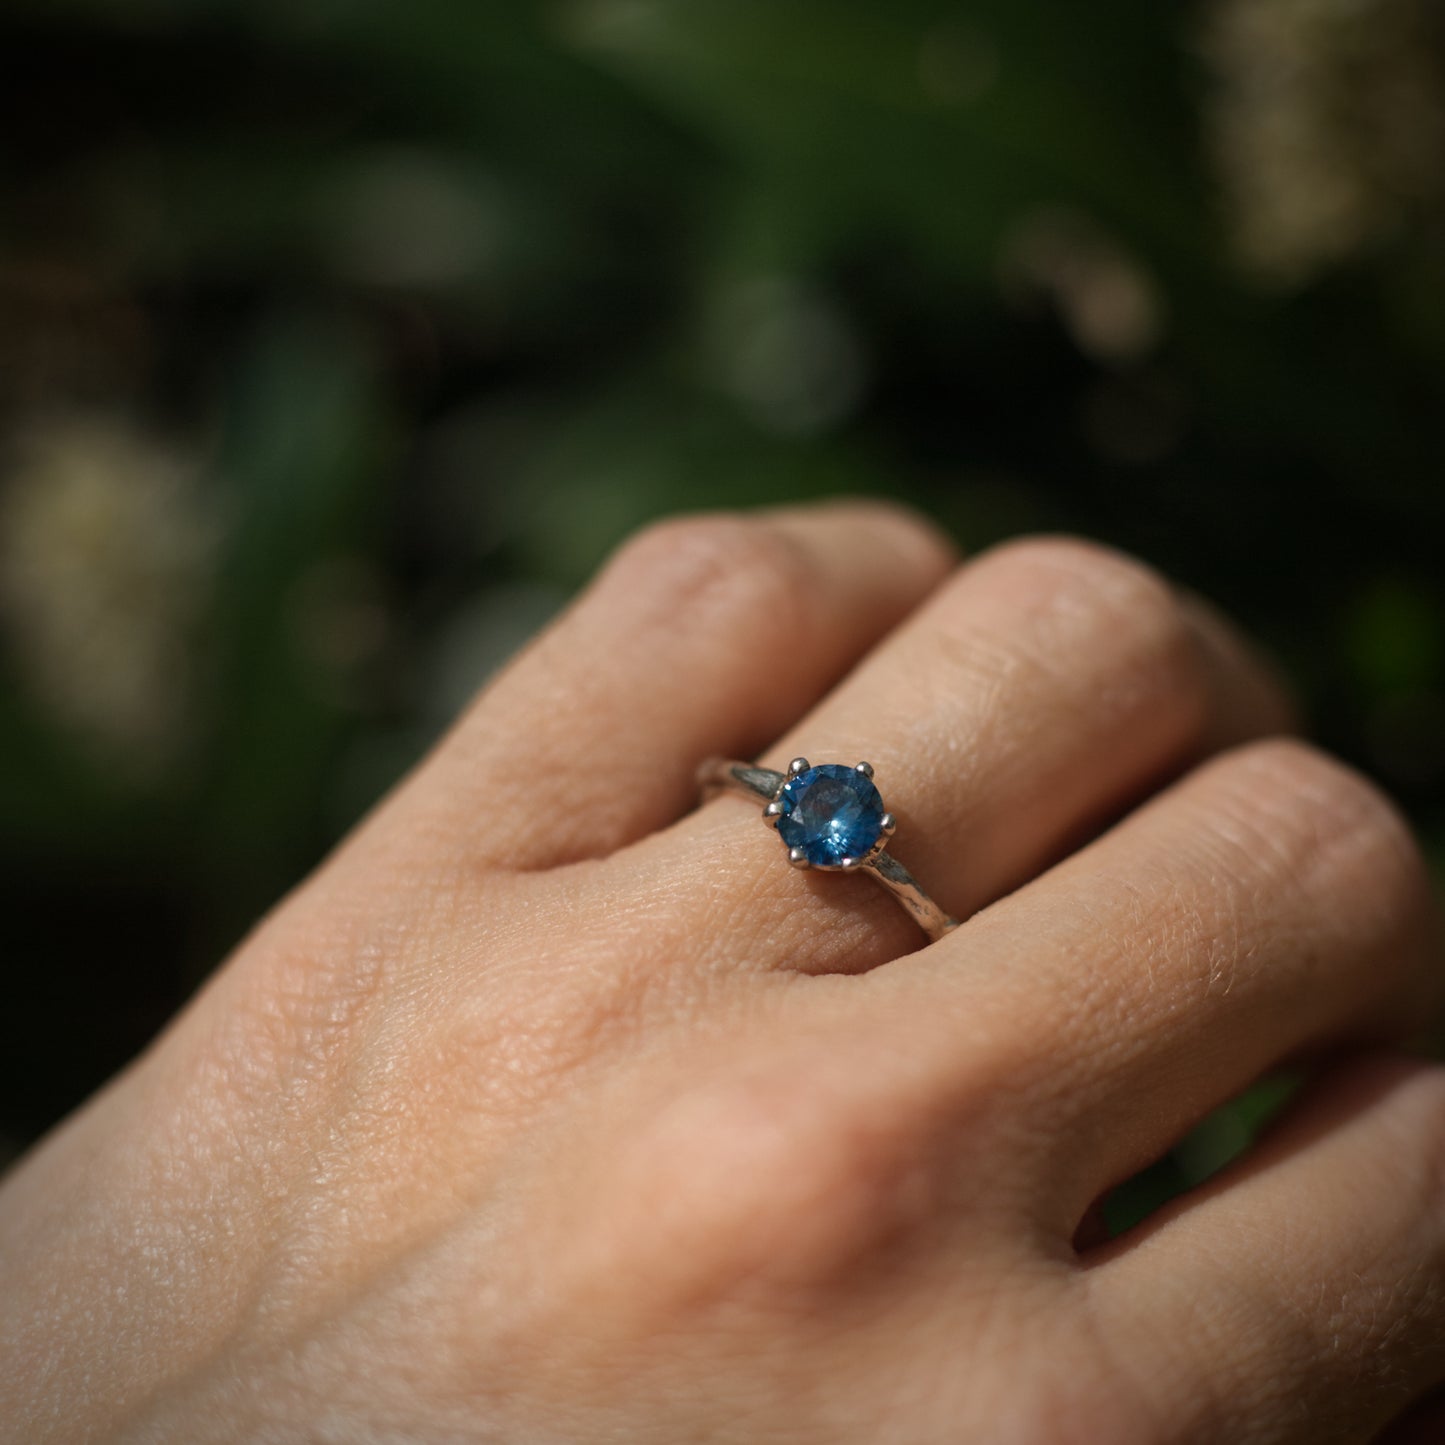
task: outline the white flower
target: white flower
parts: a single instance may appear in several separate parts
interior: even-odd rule
[[[116,419],[66,416],[37,427],[19,443],[0,488],[0,615],[23,679],[62,722],[130,772],[145,773],[157,767],[181,736],[191,698],[195,669],[194,634],[207,593],[215,536],[193,467],[182,454]]]
[[[1202,50],[1214,74],[1214,91],[1206,111],[1206,130],[1240,262],[1260,279],[1283,285],[1301,284],[1363,250],[1445,199],[1445,29],[1434,0],[1214,0],[1202,34]]]

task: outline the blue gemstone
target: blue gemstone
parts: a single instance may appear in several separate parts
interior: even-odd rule
[[[857,769],[836,763],[808,768],[785,782],[778,799],[781,811],[777,829],[788,849],[801,848],[812,866],[837,867],[846,858],[860,858],[868,854],[880,837],[884,809],[880,794],[870,779]]]

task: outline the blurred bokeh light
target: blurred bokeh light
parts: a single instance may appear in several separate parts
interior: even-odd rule
[[[1427,0],[1126,0],[839,5],[829,0],[407,0],[9,0],[0,22],[0,927],[7,993],[0,1053],[0,1148],[20,1147],[133,1053],[252,921],[420,752],[491,669],[561,604],[620,536],[660,512],[869,489],[911,498],[976,547],[1022,528],[1075,528],[1137,551],[1241,614],[1287,664],[1321,736],[1397,792],[1438,854],[1445,835],[1445,446],[1445,13]]]

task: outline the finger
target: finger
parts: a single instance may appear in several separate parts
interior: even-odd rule
[[[697,761],[708,752],[753,750],[788,725],[939,582],[953,562],[952,547],[931,524],[893,503],[851,501],[738,515],[700,516],[664,521],[625,545],[581,599],[491,686],[407,787],[406,806],[472,857],[530,869],[604,854],[674,819],[695,801]]]
[[[1313,1445],[1364,1440],[1445,1377],[1445,1068],[1420,1062],[1376,1057],[1343,1066],[1306,1097],[1238,1165],[1101,1252],[1088,1279],[1098,1335],[1114,1343],[1117,1360],[1139,1362],[1132,1372],[1185,1439],[1298,1441]]]
[[[960,1048],[948,1021],[966,1013],[975,1030],[991,1019],[1011,1050],[1009,1076],[1034,1124],[1041,1194],[1055,1202],[1055,1226],[1068,1238],[1093,1199],[1164,1152],[1200,1118],[1274,1066],[1328,1041],[1387,1038],[1419,1026],[1433,1013],[1441,993],[1435,912],[1424,864],[1395,810],[1358,775],[1302,743],[1278,740],[1239,749],[1203,766],[1087,848],[916,959],[877,973],[864,1009],[878,1018],[890,993],[917,1019],[934,1019],[932,1046],[941,1061]]]
[[[1281,690],[1252,652],[1220,621],[1181,604],[1173,590],[1149,568],[1083,541],[1043,539],[1005,545],[964,567],[763,759],[779,769],[799,752],[814,762],[871,762],[885,803],[899,819],[891,850],[948,912],[963,917],[1034,875],[1131,801],[1211,746],[1285,725],[1290,715]],[[894,900],[863,882],[788,870],[779,841],[737,797],[725,797],[652,843],[655,869],[666,870],[710,908],[706,929],[720,955],[824,971],[857,971],[919,946],[922,937]]]

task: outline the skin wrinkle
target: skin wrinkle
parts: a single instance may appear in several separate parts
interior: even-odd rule
[[[970,696],[976,683],[983,684],[971,711],[989,731],[979,739],[1001,766],[1025,769],[1032,750],[1027,726],[1050,728],[1055,721],[1047,711],[1023,706],[1002,707],[1001,703],[1025,704],[1029,694],[1050,696],[1058,707],[1060,694],[1088,697],[1087,724],[1106,736],[1140,698],[1152,695],[1174,710],[1155,722],[1178,723],[1181,735],[1192,731],[1191,709],[1177,705],[1200,691],[1180,665],[1179,637],[1167,626],[1141,634],[1138,617],[1131,617],[1118,632],[1129,651],[1111,656],[1109,670],[1101,676],[1079,677],[1073,667],[1074,660],[1119,620],[1091,605],[1078,604],[1064,612],[1070,626],[1029,629],[1026,648],[1018,647],[1018,618],[1000,617],[997,632],[940,633],[938,643],[944,674],[968,678]],[[1167,740],[1172,740],[1171,726],[1159,728]]]

